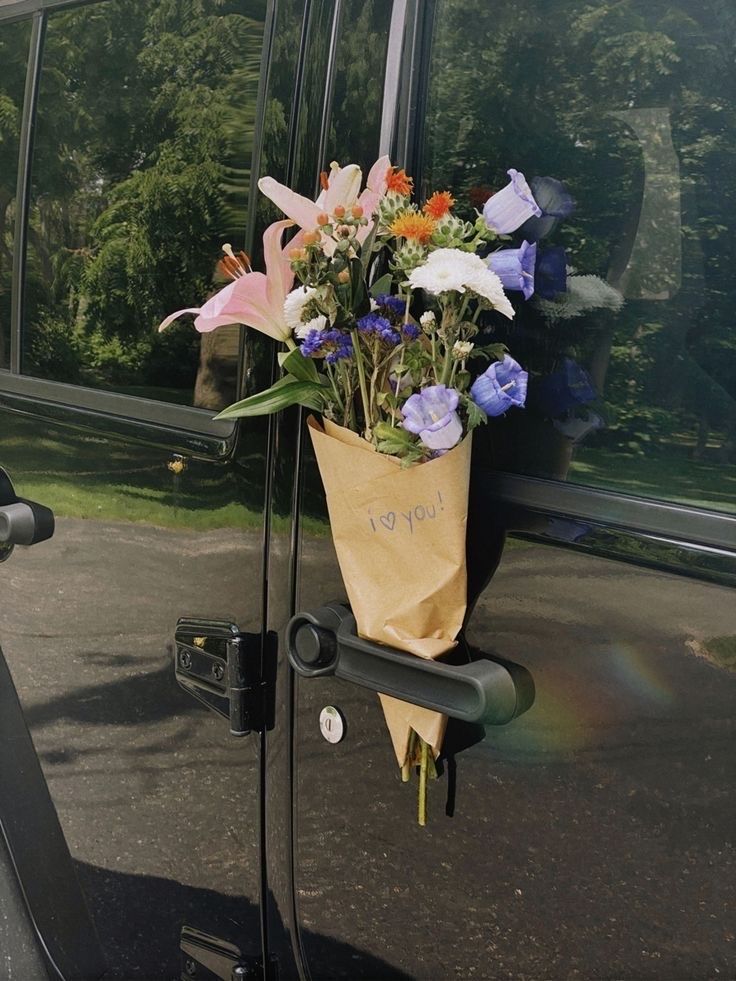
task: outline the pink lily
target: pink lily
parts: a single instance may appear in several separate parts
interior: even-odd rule
[[[209,332],[221,326],[238,323],[252,327],[277,340],[284,341],[292,347],[291,328],[286,324],[283,307],[285,298],[291,290],[294,277],[287,254],[294,246],[293,242],[285,249],[281,249],[281,240],[284,230],[295,223],[287,219],[272,223],[263,234],[263,245],[266,273],[249,271],[240,264],[234,281],[209,298],[200,308],[186,308],[175,312],[163,320],[158,329],[162,331],[171,323],[185,313],[198,314],[193,324],[199,332]]]
[[[322,212],[333,216],[335,207],[339,205],[347,209],[357,204],[361,206],[369,224],[360,228],[357,235],[358,241],[363,242],[371,230],[371,219],[386,192],[388,175],[391,168],[389,157],[384,155],[371,167],[366,180],[366,186],[360,194],[362,171],[356,163],[341,167],[333,161],[327,181],[327,185],[314,202],[269,177],[259,179],[259,190],[305,231],[318,230],[317,218]],[[334,243],[329,239],[323,237],[323,246],[330,255],[334,250]]]

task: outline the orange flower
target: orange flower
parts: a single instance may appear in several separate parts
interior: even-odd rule
[[[412,212],[406,212],[397,217],[389,228],[393,236],[416,240],[422,244],[427,243],[436,227],[433,219],[420,213]]]
[[[438,220],[448,214],[455,203],[455,199],[449,191],[443,191],[441,192],[435,192],[426,202],[423,209],[425,213],[433,219]]]
[[[403,169],[399,169],[392,167],[387,176],[387,191],[394,191],[399,194],[404,196],[408,196],[412,193],[413,185],[413,179],[407,175]]]

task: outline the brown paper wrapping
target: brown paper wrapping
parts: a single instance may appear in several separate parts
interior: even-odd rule
[[[325,419],[324,428],[312,417],[308,424],[326,494],[332,535],[344,583],[360,635],[432,660],[453,647],[465,615],[467,598],[466,537],[471,437],[444,455],[424,464],[402,468],[398,460],[375,451],[373,446],[357,434]],[[382,705],[399,766],[406,760],[411,728],[432,746],[435,758],[440,751],[447,719],[438,713],[381,694]]]

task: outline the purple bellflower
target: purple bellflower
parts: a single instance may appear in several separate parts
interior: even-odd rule
[[[535,274],[535,291],[538,297],[545,299],[552,300],[556,295],[567,291],[567,256],[563,247],[556,246],[544,250],[538,253]]]
[[[525,221],[520,230],[525,239],[531,242],[535,242],[550,235],[560,220],[569,216],[574,210],[574,201],[562,182],[552,177],[533,177],[529,183],[534,198],[542,214],[530,217]]]
[[[462,438],[462,423],[456,410],[459,403],[459,392],[440,384],[428,387],[407,399],[401,410],[404,416],[402,427],[417,435],[425,446],[436,451],[446,451],[455,446]]]
[[[531,216],[542,217],[542,212],[523,174],[512,168],[507,171],[511,181],[507,186],[490,197],[484,206],[483,215],[487,226],[499,234],[507,234],[517,229]]]
[[[535,270],[537,246],[524,241],[519,249],[502,249],[490,254],[487,261],[490,269],[498,275],[501,280],[504,289],[522,291],[526,301],[532,296],[535,290]]]
[[[506,354],[501,362],[494,362],[473,384],[470,391],[471,399],[489,416],[499,416],[512,407],[523,407],[525,403],[528,383],[528,375],[515,360]]]

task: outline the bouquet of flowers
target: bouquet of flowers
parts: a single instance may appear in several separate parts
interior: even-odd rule
[[[203,332],[238,322],[260,330],[286,345],[279,357],[284,374],[275,385],[224,410],[219,418],[270,413],[297,403],[308,407],[322,418],[309,417],[308,424],[325,490],[334,542],[348,597],[361,635],[425,658],[437,658],[454,647],[467,610],[466,531],[472,429],[526,401],[527,375],[501,344],[475,344],[484,318],[515,315],[504,289],[533,293],[536,245],[525,241],[519,249],[491,249],[494,241],[532,219],[548,221],[556,212],[542,210],[523,174],[510,169],[508,185],[491,197],[472,223],[453,215],[453,194],[439,190],[420,205],[412,202],[412,179],[383,156],[370,170],[364,189],[359,166],[334,164],[321,178],[321,194],[313,202],[267,176],[259,182],[260,190],[288,216],[270,226],[263,235],[265,273],[253,271],[248,257],[225,245],[221,268],[233,281],[199,308],[177,311],[161,323],[161,329],[183,313],[196,313],[195,327]],[[406,781],[415,764],[420,768],[420,800],[426,800],[426,779],[441,748],[447,719],[438,713],[382,695],[381,699],[397,762]],[[290,226],[299,226],[296,236],[284,247],[281,237]],[[420,803],[420,824],[425,822],[424,805]]]

